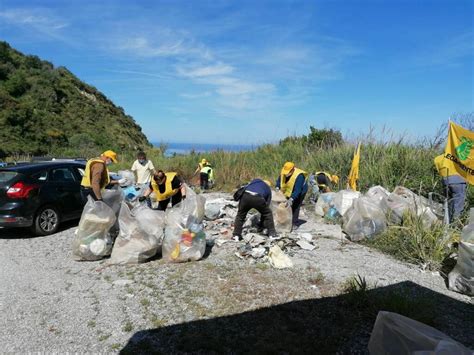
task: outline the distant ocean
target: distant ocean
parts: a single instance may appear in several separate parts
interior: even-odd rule
[[[197,153],[205,153],[220,150],[231,152],[250,151],[256,148],[256,145],[241,145],[219,144],[210,144],[188,143],[164,143],[167,147],[165,152],[165,156],[172,156],[175,154],[180,155],[184,155],[189,154],[193,151]],[[160,143],[153,143],[155,147],[160,147]]]

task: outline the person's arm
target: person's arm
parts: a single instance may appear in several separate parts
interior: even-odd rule
[[[275,187],[278,189],[280,189],[280,182],[281,178],[279,175],[276,181]]]
[[[155,173],[155,169],[154,165],[150,159],[149,161],[149,169],[151,174],[154,174]]]
[[[172,188],[175,189],[179,188],[181,192],[183,199],[186,198],[186,190],[185,186],[184,181],[180,176],[175,176],[172,182]]]
[[[305,181],[305,178],[303,174],[300,174],[297,178],[295,182],[295,183],[292,194],[291,193],[291,197],[294,201],[302,192]]]
[[[199,165],[198,165],[193,175],[196,175],[200,170],[201,169]]]
[[[93,191],[95,196],[98,200],[102,200],[101,189],[100,183],[101,183],[103,172],[105,168],[104,164],[99,163],[95,163],[90,167],[91,173],[91,187]]]

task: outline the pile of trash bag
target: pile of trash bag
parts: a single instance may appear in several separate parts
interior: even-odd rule
[[[381,186],[372,186],[363,196],[360,192],[349,190],[343,190],[336,192],[321,193],[315,205],[315,213],[319,216],[334,221],[342,221],[343,228],[351,240],[358,241],[367,238],[372,238],[385,230],[388,224],[401,225],[406,213],[413,213],[420,217],[425,227],[429,227],[440,220],[434,212],[442,209],[441,205],[428,200],[427,198],[418,195],[406,188],[398,185],[391,193]]]
[[[470,208],[470,219],[469,224],[464,227],[462,231],[461,239],[459,243],[458,256],[457,263],[454,269],[449,273],[448,278],[449,289],[468,295],[474,296],[474,208]]]
[[[101,259],[106,256],[110,255],[112,248],[113,240],[109,232],[116,221],[116,215],[113,209],[102,201],[94,201],[90,195],[83,211],[76,234],[74,238],[72,247],[73,251],[73,256],[75,260],[87,260],[91,261]]]
[[[186,199],[182,201],[177,205],[166,210],[165,216],[165,233],[162,248],[162,253],[163,259],[169,262],[177,262],[196,261],[200,259],[204,256],[206,248],[206,236],[204,232],[202,223],[205,215],[205,197],[198,195],[191,189],[187,187],[186,192]]]
[[[120,232],[113,246],[110,262],[112,264],[136,264],[144,262],[156,255],[161,245],[164,234],[164,225],[165,213],[162,211],[158,211],[150,209],[145,205],[140,205],[130,210],[129,206],[123,201],[118,220]]]

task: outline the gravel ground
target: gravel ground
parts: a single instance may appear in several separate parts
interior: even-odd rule
[[[317,236],[317,247],[314,251],[298,250],[291,256],[295,267],[278,271],[265,264],[237,258],[234,254],[240,244],[230,241],[220,246],[214,245],[204,260],[183,264],[166,264],[159,257],[145,264],[130,266],[108,266],[106,260],[95,262],[77,262],[72,260],[71,245],[76,227],[71,223],[62,231],[49,237],[30,237],[25,231],[0,229],[0,342],[3,353],[45,352],[50,353],[79,352],[126,352],[131,344],[149,336],[149,330],[160,332],[153,348],[141,348],[146,353],[170,348],[175,352],[193,352],[194,338],[188,338],[178,347],[170,343],[173,336],[185,330],[192,335],[183,325],[195,326],[205,332],[220,326],[220,319],[228,319],[252,330],[247,314],[266,319],[265,310],[273,309],[281,314],[285,312],[285,304],[290,304],[292,315],[298,305],[326,305],[327,300],[337,298],[345,281],[356,274],[364,276],[369,283],[379,288],[389,287],[406,283],[444,299],[437,314],[447,317],[441,330],[470,347],[474,347],[472,336],[474,329],[472,299],[448,290],[442,277],[438,273],[421,272],[419,268],[402,262],[358,244]],[[359,340],[355,339],[333,345],[342,352],[365,351],[371,327],[368,322]],[[201,351],[205,353],[222,350],[236,352],[259,349],[271,349],[261,344],[254,349],[242,345],[240,350],[220,344]],[[319,226],[314,219],[303,216],[308,221],[299,228],[298,233],[312,232]],[[274,348],[276,352],[292,352],[296,348]],[[271,334],[276,340],[284,330],[278,329]],[[338,321],[327,320],[337,333]],[[459,305],[459,311],[452,311],[452,304]],[[223,194],[206,194],[212,198]],[[288,338],[282,344],[293,344]],[[231,332],[238,339],[238,333]]]

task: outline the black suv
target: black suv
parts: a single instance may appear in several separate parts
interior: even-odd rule
[[[4,168],[0,168],[0,227],[30,227],[36,235],[47,235],[55,233],[58,229],[60,222],[73,219],[80,218],[83,208],[84,202],[81,196],[81,181],[85,166],[84,162],[66,161],[54,161],[37,163],[23,164]]]

